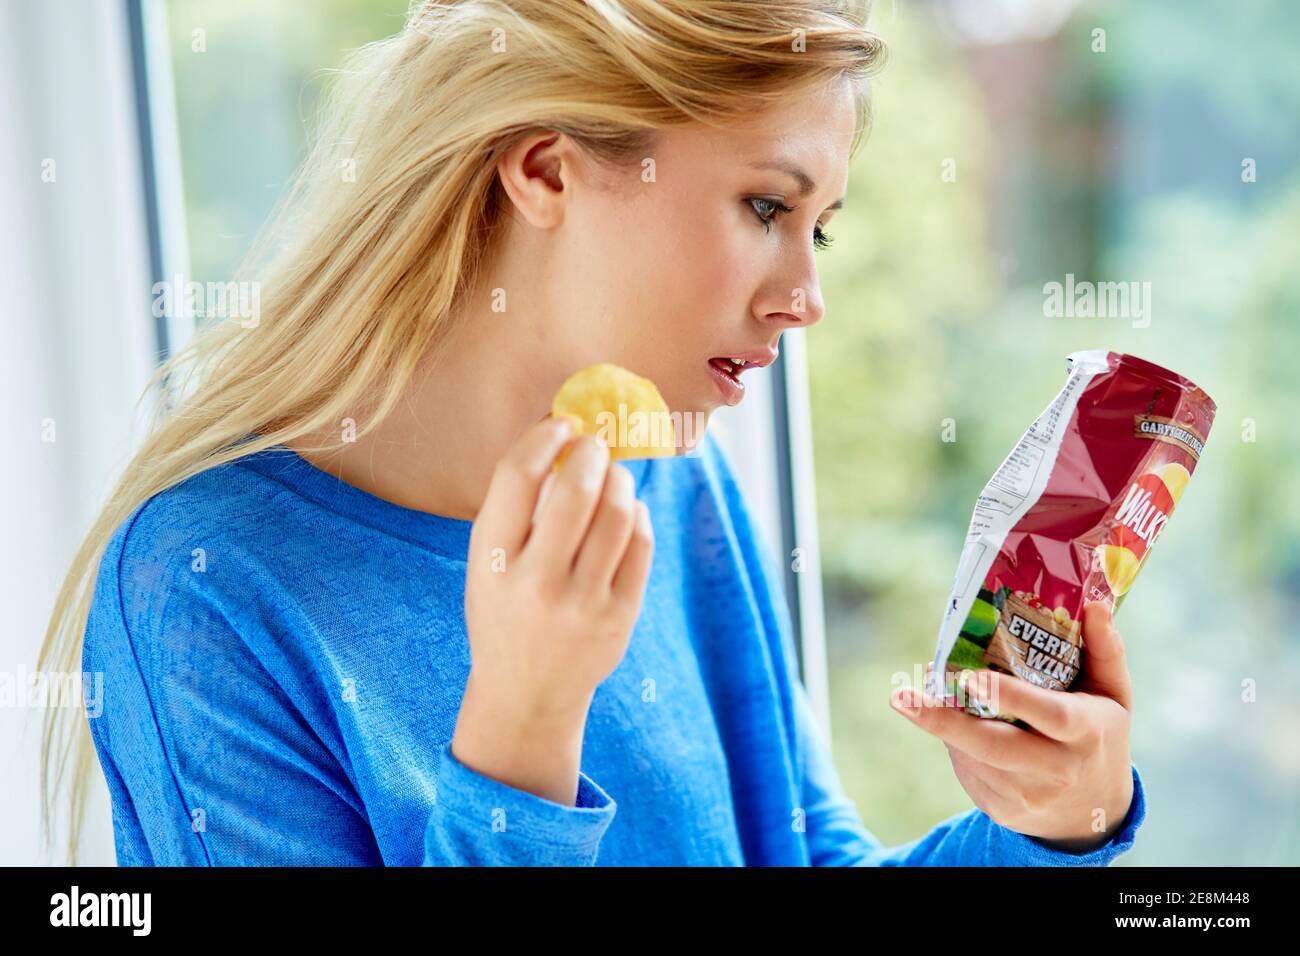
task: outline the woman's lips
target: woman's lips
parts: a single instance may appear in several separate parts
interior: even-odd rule
[[[739,378],[739,373],[729,360],[718,358],[713,358],[708,361],[710,373],[714,380],[725,403],[730,406],[738,404],[744,396],[745,387]]]
[[[748,369],[766,367],[776,360],[778,353],[774,346],[754,351],[739,351],[723,356],[714,357],[708,360],[710,371],[726,405],[737,405],[744,396],[745,387],[739,376]]]

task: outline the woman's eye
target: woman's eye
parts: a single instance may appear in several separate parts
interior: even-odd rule
[[[770,231],[770,225],[777,215],[792,212],[793,208],[786,205],[782,202],[762,197],[752,197],[749,201],[756,214],[765,227],[765,231]],[[828,248],[834,238],[823,232],[819,225],[813,231],[813,246],[819,250]]]
[[[758,218],[763,225],[764,232],[771,232],[772,222],[780,212],[794,212],[787,204],[779,202],[775,199],[765,199],[761,196],[755,196],[749,202]]]
[[[749,200],[760,221],[768,228],[777,214],[789,212],[793,209],[778,201],[761,197],[754,197]]]

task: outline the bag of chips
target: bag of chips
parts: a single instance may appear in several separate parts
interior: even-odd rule
[[[1215,414],[1215,402],[1188,379],[1134,356],[1089,349],[1067,356],[1068,379],[1062,390],[1026,432],[979,495],[940,629],[927,693],[977,716],[999,718],[1026,728],[1025,722],[966,692],[956,681],[960,672],[986,669],[1015,675],[1047,689],[1068,690],[1085,665],[1081,628],[1083,605],[1097,599],[1117,610],[1164,528],[1199,459]]]

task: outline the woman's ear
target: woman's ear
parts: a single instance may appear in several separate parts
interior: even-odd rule
[[[575,158],[572,141],[564,134],[551,131],[540,131],[526,137],[509,149],[498,162],[497,171],[503,187],[522,218],[536,228],[552,228],[563,222],[566,179],[570,182]]]

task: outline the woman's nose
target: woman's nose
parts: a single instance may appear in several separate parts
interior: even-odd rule
[[[765,321],[783,329],[789,327],[807,327],[816,324],[824,315],[825,305],[818,285],[815,282],[808,286],[797,286],[789,290],[788,294],[782,297],[774,296],[766,303],[766,309],[762,314]]]

